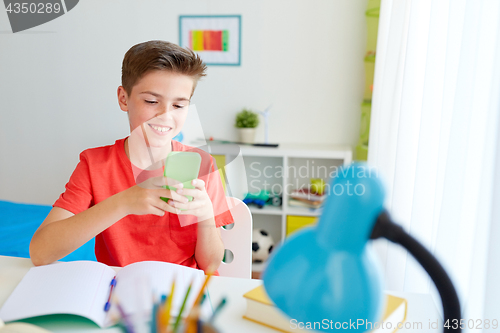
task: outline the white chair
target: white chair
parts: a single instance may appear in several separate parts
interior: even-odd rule
[[[220,276],[245,278],[250,279],[252,270],[252,232],[253,224],[251,212],[247,206],[239,199],[231,197],[226,197],[228,206],[234,219],[233,227],[230,229],[221,228],[221,236],[226,250],[225,259],[221,264],[218,269]]]

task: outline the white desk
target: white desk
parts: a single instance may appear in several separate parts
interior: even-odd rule
[[[267,333],[277,333],[277,331],[246,320],[242,318],[246,308],[246,301],[241,295],[261,284],[262,280],[253,280],[223,277],[213,277],[210,282],[208,288],[211,303],[216,305],[222,297],[227,297],[227,304],[216,319],[216,326],[224,333],[254,333],[258,332]],[[408,300],[407,322],[422,322],[423,329],[405,329],[397,331],[402,333],[417,332],[442,332],[442,329],[428,329],[429,321],[434,322],[440,317],[430,295],[391,292],[392,295],[403,297]],[[33,265],[29,259],[0,256],[0,306],[2,306],[19,282]],[[93,323],[87,319],[75,317],[59,317],[55,318],[50,316],[29,319],[29,322],[55,332],[106,332],[121,333],[122,331],[117,328],[100,329]],[[439,320],[440,326],[443,321]]]

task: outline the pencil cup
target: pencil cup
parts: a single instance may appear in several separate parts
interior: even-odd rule
[[[203,323],[201,324],[202,328],[202,333],[220,333],[220,331],[215,328],[209,323]]]
[[[199,322],[199,329],[198,327],[196,333],[200,332],[203,333],[220,333],[220,331],[216,329],[213,325],[207,322]],[[180,333],[189,333],[185,322],[183,322],[178,328],[177,332]],[[171,326],[167,332],[173,332],[173,328]],[[157,333],[161,333],[159,332],[157,331]],[[153,332],[153,330],[150,331]]]

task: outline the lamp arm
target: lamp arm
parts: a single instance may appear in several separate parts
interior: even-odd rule
[[[461,315],[460,304],[457,293],[450,278],[442,266],[434,256],[425,247],[405,231],[400,225],[393,223],[388,213],[384,210],[378,217],[371,234],[370,239],[376,239],[382,237],[402,246],[416,259],[429,275],[434,283],[441,297],[443,307],[444,323],[450,325],[447,327],[443,327],[443,332],[461,332],[460,323]],[[452,320],[457,319],[456,323]],[[455,330],[451,327],[457,327]]]

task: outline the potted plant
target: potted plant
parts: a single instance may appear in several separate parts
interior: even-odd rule
[[[235,126],[238,130],[239,134],[240,142],[247,143],[253,143],[255,138],[255,128],[258,126],[259,122],[258,114],[248,109],[243,109],[241,112],[237,113],[236,118]]]

